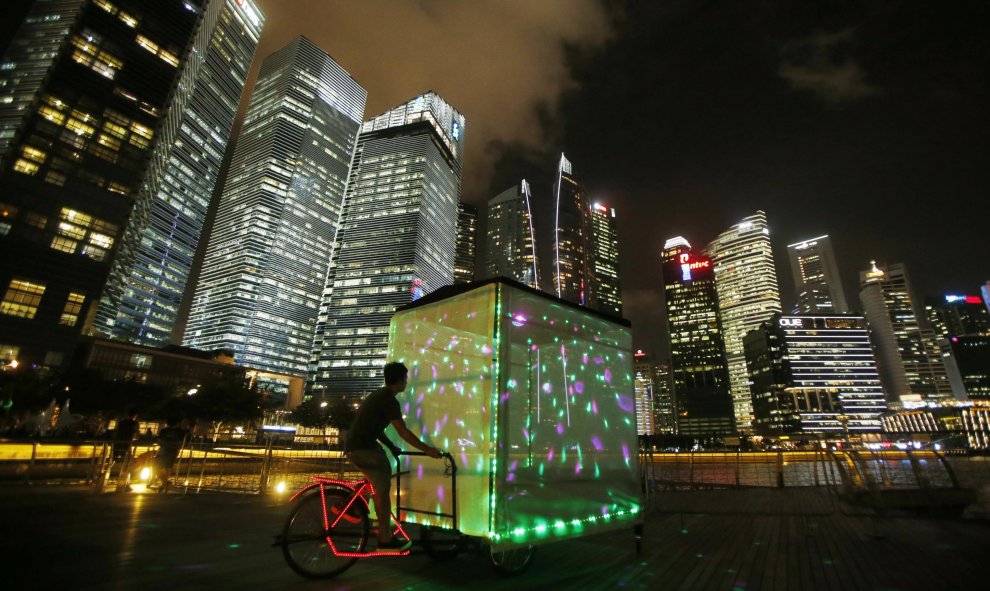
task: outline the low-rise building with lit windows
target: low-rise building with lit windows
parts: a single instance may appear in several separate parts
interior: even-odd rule
[[[851,435],[880,432],[881,416],[887,409],[865,320],[862,316],[844,315],[778,315],[746,335],[744,346],[753,399],[756,433],[766,436],[801,433]]]

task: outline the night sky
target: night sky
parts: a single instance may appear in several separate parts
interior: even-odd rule
[[[695,247],[703,247],[719,232],[759,208],[769,216],[785,310],[795,301],[785,244],[827,233],[832,237],[850,304],[857,303],[857,274],[874,258],[883,263],[906,262],[918,294],[973,293],[990,277],[990,204],[990,2],[837,2],[705,1],[595,2],[588,0],[363,1],[259,0],[268,22],[253,66],[297,34],[306,35],[332,55],[369,92],[366,119],[432,88],[467,117],[463,199],[479,206],[524,176],[532,182],[538,225],[548,232],[552,178],[560,151],[566,152],[590,197],[617,208],[625,313],[633,322],[636,346],[655,352],[663,348],[659,252],[666,238],[683,234]],[[548,257],[553,244],[544,240],[541,256]]]

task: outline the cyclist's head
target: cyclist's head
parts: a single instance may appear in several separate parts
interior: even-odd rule
[[[391,386],[405,380],[408,374],[408,369],[402,362],[392,362],[386,364],[384,367],[384,381],[386,386]]]

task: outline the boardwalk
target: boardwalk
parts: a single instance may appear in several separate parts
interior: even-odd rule
[[[636,556],[631,534],[619,533],[541,546],[529,571],[516,579],[498,579],[480,555],[466,555],[445,563],[434,563],[425,556],[368,560],[333,581],[306,581],[293,574],[270,543],[287,510],[260,497],[212,494],[195,496],[122,494],[95,495],[80,488],[8,485],[0,488],[3,511],[0,551],[5,589],[101,589],[118,590],[235,589],[349,590],[434,589],[614,589],[755,590],[759,589],[914,590],[984,588],[982,561],[990,541],[990,528],[984,522],[896,517],[875,518],[840,504],[823,489],[661,492],[647,516],[644,552]]]

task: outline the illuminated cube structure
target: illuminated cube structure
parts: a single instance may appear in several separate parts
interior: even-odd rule
[[[408,426],[424,440],[453,454],[457,463],[457,529],[467,535],[488,538],[496,549],[540,543],[621,528],[641,522],[630,323],[564,301],[504,278],[443,288],[398,310],[391,321],[388,359],[403,361],[410,369],[408,388],[398,396]],[[420,457],[404,458],[401,490],[404,521],[451,528],[453,519],[438,514],[452,514],[451,483],[439,461]]]

